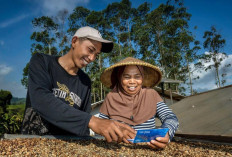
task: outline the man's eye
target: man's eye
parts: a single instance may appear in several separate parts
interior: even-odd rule
[[[89,49],[89,52],[93,53],[95,51],[90,48],[87,48]]]

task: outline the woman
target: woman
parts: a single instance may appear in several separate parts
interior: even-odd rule
[[[125,59],[108,68],[102,73],[101,78],[101,82],[107,87],[112,89],[108,94],[101,107],[100,112],[100,118],[109,119],[113,119],[125,123],[129,125],[136,130],[143,129],[155,129],[155,117],[159,118],[162,123],[161,128],[169,128],[169,130],[165,137],[159,137],[147,143],[151,148],[164,148],[169,142],[173,138],[174,134],[177,129],[179,124],[177,118],[174,113],[170,110],[159,95],[155,90],[151,88],[158,84],[161,80],[162,76],[161,71],[155,66],[137,59],[130,57]],[[124,137],[128,139],[133,138],[131,134],[128,133],[126,137]]]

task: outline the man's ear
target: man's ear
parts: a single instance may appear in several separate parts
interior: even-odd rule
[[[78,41],[80,39],[78,37],[74,36],[72,39],[72,43],[74,43]]]
[[[75,36],[72,38],[72,46],[73,48],[77,41],[78,43],[79,39],[79,38]]]

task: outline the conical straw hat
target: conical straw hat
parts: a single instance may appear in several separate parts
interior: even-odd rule
[[[162,74],[158,67],[155,66],[146,62],[140,60],[132,57],[129,57],[122,60],[117,63],[116,63],[108,68],[104,70],[100,77],[100,79],[104,86],[111,88],[112,86],[111,76],[114,69],[117,67],[128,65],[138,65],[143,66],[144,72],[143,86],[148,87],[153,87],[158,84],[161,80],[162,78]]]

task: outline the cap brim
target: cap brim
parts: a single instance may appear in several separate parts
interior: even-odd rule
[[[111,52],[113,48],[114,44],[112,43],[103,43],[102,41],[102,46],[101,51],[107,53]]]
[[[112,41],[107,40],[100,38],[89,36],[85,36],[86,38],[101,42],[102,44],[101,52],[103,52],[108,53],[108,52],[112,51],[114,45]]]

